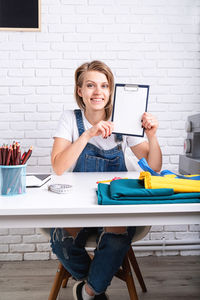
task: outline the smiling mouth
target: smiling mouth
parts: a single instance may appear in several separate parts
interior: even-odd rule
[[[104,98],[91,98],[91,102],[92,101],[96,103],[99,103],[104,101]]]

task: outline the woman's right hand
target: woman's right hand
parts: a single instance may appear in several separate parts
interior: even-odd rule
[[[61,175],[65,171],[71,167],[77,160],[86,145],[92,137],[101,135],[103,138],[107,138],[112,132],[114,127],[113,123],[108,121],[100,121],[91,128],[86,131],[75,141],[73,143],[63,138],[56,137],[54,140],[54,143],[51,156],[53,168],[57,175]]]
[[[114,128],[114,126],[113,122],[107,121],[100,121],[91,128],[87,130],[87,133],[89,136],[91,138],[95,136],[100,136],[100,135],[104,138],[106,138],[111,135],[112,132]]]

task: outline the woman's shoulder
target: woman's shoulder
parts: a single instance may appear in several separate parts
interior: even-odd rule
[[[65,110],[67,111],[63,111],[60,118],[55,132],[54,137],[60,137],[65,138],[70,141],[72,141],[72,137],[75,129],[73,128],[76,128],[76,121],[75,117],[74,110]]]
[[[74,110],[67,110],[63,111],[63,113],[61,114],[61,118],[65,119],[74,118],[75,117]]]
[[[60,121],[61,123],[72,124],[74,123],[75,119],[75,115],[74,110],[65,110],[67,111],[63,111],[62,115],[61,113]]]
[[[60,117],[58,124],[58,128],[62,127],[64,128],[68,128],[73,126],[75,119],[74,111],[72,110],[65,110],[67,111],[63,111]]]

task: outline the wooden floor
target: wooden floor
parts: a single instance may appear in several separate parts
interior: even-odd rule
[[[136,288],[138,292],[139,300],[193,300],[200,300],[200,256],[194,256],[182,257],[180,256],[173,256],[169,257],[151,257],[137,258],[148,289],[147,293],[142,293],[136,281]],[[47,300],[57,267],[57,261],[26,261],[22,262],[0,262],[0,300]],[[126,287],[124,283],[118,279],[114,278],[111,285],[108,289],[108,294],[112,300],[127,300],[129,299]],[[72,293],[72,287],[75,281],[70,279],[67,289],[62,289],[57,300],[73,300]]]

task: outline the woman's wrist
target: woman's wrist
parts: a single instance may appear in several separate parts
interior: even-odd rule
[[[83,132],[82,136],[85,140],[86,138],[87,143],[92,137],[90,133],[90,130],[87,130]]]
[[[146,134],[147,138],[149,143],[151,143],[155,141],[157,141],[157,137],[156,134],[150,135]]]

